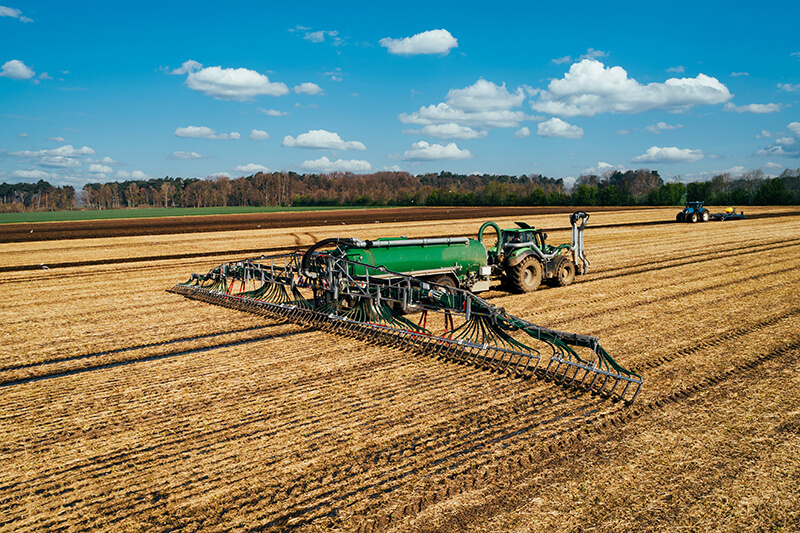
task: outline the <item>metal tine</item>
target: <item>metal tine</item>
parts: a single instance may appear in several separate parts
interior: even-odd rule
[[[566,368],[561,380],[559,383],[565,385],[574,385],[578,374],[583,368],[578,364],[574,363],[570,361],[570,364]],[[570,376],[570,371],[573,371],[571,378]]]
[[[561,363],[562,362],[554,357],[550,357],[547,367],[544,370],[543,375],[544,379],[548,381],[552,381]],[[551,374],[551,368],[554,363],[556,365],[554,369]]]
[[[491,347],[486,344],[481,345],[475,344],[470,346],[470,352],[468,357],[467,362],[476,366],[480,366],[485,365],[488,356],[489,350]]]
[[[627,381],[623,389],[619,394],[619,399],[624,400],[625,398],[625,394],[627,393],[628,389],[633,382],[631,381]],[[637,394],[638,392],[638,387],[636,392]]]
[[[459,348],[457,355],[458,359],[463,362],[469,364],[471,360],[475,357],[481,352],[480,348],[475,346],[471,344],[462,344]]]
[[[510,352],[505,352],[503,356],[501,358],[500,363],[504,362],[505,355],[508,355],[508,358],[504,366],[498,371],[503,372],[507,372],[513,360],[515,353],[516,352],[512,352],[508,351]]]
[[[614,392],[620,381],[619,379],[614,379],[613,384],[610,391],[604,393],[602,388],[599,392],[605,396],[612,397]],[[606,383],[608,379],[608,375],[606,381]],[[604,384],[605,386],[605,381]]]
[[[483,344],[482,346],[478,346],[474,351],[474,355],[469,362],[474,365],[479,366],[485,362],[487,358],[489,348],[488,344]]]
[[[496,371],[496,361],[499,351],[495,348],[491,347],[487,347],[485,351],[485,356],[483,362],[483,367],[488,369],[492,371]]]
[[[444,343],[443,351],[440,351],[440,357],[447,359],[452,359],[452,353],[456,348],[457,341],[446,339]]]
[[[553,382],[560,385],[564,383],[564,380],[567,375],[570,368],[573,364],[572,362],[564,359],[559,359],[558,361],[559,363],[552,379]]]
[[[602,380],[602,382],[595,386],[593,380],[593,388],[589,390],[591,390],[598,394],[602,394],[602,392],[605,388],[607,384],[609,379],[611,379],[611,375],[598,372],[596,373]],[[616,387],[616,384],[613,386]]]
[[[470,346],[470,350],[465,360],[466,363],[475,366],[479,368],[485,368],[488,356],[488,352],[486,349],[486,345],[481,346]]]

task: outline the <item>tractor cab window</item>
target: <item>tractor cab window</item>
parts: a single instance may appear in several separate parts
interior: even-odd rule
[[[509,244],[526,243],[530,242],[530,234],[527,232],[508,232],[503,235],[503,244]]]

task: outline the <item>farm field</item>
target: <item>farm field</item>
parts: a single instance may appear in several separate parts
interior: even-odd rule
[[[536,379],[525,380],[213,306],[165,292],[170,287],[225,261],[267,251],[301,248],[327,237],[474,235],[483,219],[375,221],[362,218],[336,227],[310,219],[293,227],[0,243],[4,303],[0,310],[0,531],[425,531],[789,531],[800,523],[800,285],[800,209],[756,206],[747,210],[747,221],[673,224],[677,208],[592,212],[584,237],[591,270],[570,286],[514,295],[494,290],[484,297],[515,315],[550,328],[596,336],[620,364],[644,376],[644,385],[634,404],[626,405]],[[570,232],[566,213],[492,217],[506,228],[521,219],[547,229],[550,243],[569,242]]]

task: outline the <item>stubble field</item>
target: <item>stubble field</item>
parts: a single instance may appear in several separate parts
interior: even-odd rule
[[[554,329],[597,336],[619,363],[643,376],[645,384],[635,403],[627,406],[539,380],[524,380],[195,302],[165,290],[224,261],[308,245],[327,237],[475,235],[483,219],[377,221],[246,230],[0,243],[3,302],[0,313],[0,529],[4,531],[458,531],[791,531],[800,521],[800,275],[800,212],[793,208],[750,208],[748,220],[694,225],[672,223],[677,208],[592,213],[585,237],[591,272],[566,288],[545,288],[523,296],[494,291],[484,296],[514,315]],[[517,215],[493,218],[504,227],[520,219],[547,229],[551,243],[569,242],[567,214]]]

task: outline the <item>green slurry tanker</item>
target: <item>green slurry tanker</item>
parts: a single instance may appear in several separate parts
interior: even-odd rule
[[[458,237],[411,239],[404,237],[361,241],[356,238],[331,238],[320,241],[306,251],[304,263],[307,272],[309,259],[324,250],[326,254],[346,258],[350,276],[366,276],[371,267],[382,268],[385,272],[371,275],[388,279],[399,273],[430,281],[440,285],[465,289],[477,293],[489,290],[491,281],[501,281],[506,288],[514,292],[523,293],[536,290],[543,280],[557,286],[566,286],[572,283],[576,275],[585,273],[590,265],[583,251],[583,234],[589,215],[584,212],[575,212],[570,217],[572,228],[572,243],[553,246],[546,243],[547,234],[523,222],[517,222],[517,228],[501,229],[494,221],[481,225],[477,239]],[[484,244],[484,235],[488,231],[496,233],[496,243],[488,248]]]

